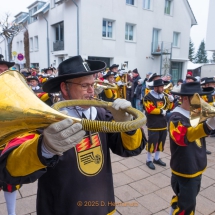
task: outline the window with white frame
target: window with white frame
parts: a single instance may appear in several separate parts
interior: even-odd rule
[[[161,38],[161,30],[159,29],[154,28],[153,31],[152,46],[153,52],[161,52],[161,40],[160,42]]]
[[[150,10],[151,8],[151,4],[152,2],[151,1],[153,0],[143,0],[143,8],[146,9]]]
[[[35,36],[34,39],[34,50],[39,50],[38,37],[39,36]]]
[[[175,47],[179,47],[180,45],[180,39],[179,41],[180,37],[180,33],[176,32],[173,32],[173,46]]]
[[[30,47],[30,51],[33,51],[33,38],[31,37],[29,42],[30,44],[29,43]]]
[[[135,25],[126,23],[125,30],[125,40],[132,41],[134,41],[134,26]]]
[[[172,7],[173,1],[171,0],[165,0],[165,4],[164,13],[170,15],[172,15]]]
[[[134,5],[135,1],[136,0],[126,0],[126,4]]]
[[[32,17],[32,16],[38,9],[38,7],[37,6],[33,7],[33,8],[29,10],[30,22],[31,23],[32,23],[37,20],[37,16]]]
[[[111,38],[113,38],[113,21],[109,20],[105,20],[104,18],[102,28],[102,37]]]

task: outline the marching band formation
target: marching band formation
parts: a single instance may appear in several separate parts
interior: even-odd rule
[[[215,135],[215,119],[210,115],[208,110],[215,106],[214,95],[215,81],[213,77],[200,78],[188,73],[185,80],[179,79],[175,86],[169,74],[162,76],[156,73],[147,73],[145,79],[141,78],[137,68],[132,71],[118,70],[119,65],[113,64],[107,71],[105,62],[84,60],[79,56],[75,56],[62,62],[57,69],[53,67],[46,68],[41,71],[34,69],[22,69],[20,72],[35,95],[50,107],[60,101],[73,100],[89,100],[89,107],[84,106],[71,106],[65,107],[60,110],[67,115],[76,118],[112,122],[126,122],[134,120],[135,116],[122,110],[133,107],[145,114],[147,121],[148,137],[146,138],[142,126],[136,130],[111,133],[97,132],[93,130],[84,131],[81,123],[74,123],[72,118],[68,118],[51,124],[45,128],[39,128],[34,131],[23,131],[23,133],[0,145],[0,187],[4,192],[9,215],[15,215],[16,191],[24,184],[31,183],[38,180],[37,215],[74,215],[78,214],[109,215],[116,213],[115,207],[107,202],[114,202],[114,193],[110,154],[110,150],[117,155],[125,157],[138,156],[144,148],[147,152],[146,161],[147,167],[153,171],[157,165],[166,166],[165,162],[161,160],[161,154],[164,150],[167,135],[169,135],[171,155],[170,165],[172,173],[171,184],[174,194],[171,203],[170,214],[179,215],[195,215],[196,200],[200,187],[202,174],[207,166],[207,155],[212,153],[206,149],[206,142],[205,137]],[[0,59],[0,72],[2,77],[15,63],[5,61],[1,54]],[[112,105],[108,108],[101,108],[90,105],[90,100],[103,100]],[[97,207],[81,207],[77,205],[78,201],[93,201]],[[195,127],[191,125],[191,114],[199,120]],[[201,95],[200,104],[194,99],[196,94]],[[203,105],[202,101],[206,102],[208,106]],[[102,200],[105,205],[99,205]]]

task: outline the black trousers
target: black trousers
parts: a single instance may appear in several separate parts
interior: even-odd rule
[[[161,151],[161,153],[164,149],[165,142],[167,134],[167,130],[160,130],[156,131],[148,130],[148,141],[146,145],[146,151],[147,151],[151,153],[155,153],[157,151]]]
[[[194,214],[195,212],[196,202],[196,198],[200,190],[202,175],[200,175],[194,178],[186,178],[178,176],[174,174],[172,174],[171,181],[171,185],[173,190],[176,195],[177,196],[173,196],[172,200],[171,205],[174,210],[174,214],[176,215],[180,214],[187,215]]]

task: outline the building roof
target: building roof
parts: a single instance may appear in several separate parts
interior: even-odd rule
[[[34,16],[35,16],[39,14],[40,13],[45,13],[49,10],[50,4],[48,1],[46,4],[45,4],[38,10],[33,14],[31,15]]]
[[[194,14],[190,5],[188,1],[189,0],[184,0],[185,4],[191,19],[191,25],[194,26],[192,25],[197,25],[198,24]]]
[[[45,3],[47,2],[41,1],[36,1],[34,2],[30,5],[27,7],[29,9],[40,2]]]
[[[187,70],[194,70],[198,68],[203,66],[204,64],[205,63],[199,64],[195,64],[190,61],[188,61]]]
[[[22,14],[29,14],[26,12],[19,12],[18,14],[14,16],[16,18]]]
[[[30,15],[26,15],[24,18],[19,21],[18,20],[18,24],[23,23],[28,20],[29,16]]]

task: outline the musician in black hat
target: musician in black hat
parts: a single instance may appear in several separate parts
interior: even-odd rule
[[[114,72],[115,74],[115,76],[118,71],[118,69],[119,65],[115,64],[113,64],[113,65],[109,67],[110,71]]]
[[[156,79],[158,80],[154,80],[152,87],[153,87],[153,91],[152,89],[144,98],[145,113],[147,118],[148,137],[148,141],[146,145],[147,157],[146,164],[150,169],[155,170],[155,168],[154,164],[162,166],[166,166],[166,162],[165,164],[160,158],[160,154],[164,149],[165,142],[167,134],[167,126],[166,113],[169,107],[169,104],[166,108],[168,98],[165,98],[164,93],[163,95],[164,87],[164,81],[161,79]],[[155,153],[155,156],[153,160],[152,159],[152,153]]]
[[[137,155],[144,149],[145,141],[142,129],[138,129],[130,132],[113,133],[89,132],[82,130],[82,125],[68,118],[62,121],[54,123],[47,127],[41,135],[37,133],[25,134],[18,138],[9,143],[0,159],[0,175],[0,179],[8,180],[14,183],[18,181],[26,183],[30,183],[38,179],[37,210],[37,215],[74,215],[78,214],[101,215],[113,214],[116,207],[108,202],[115,202],[114,197],[113,182],[110,157],[110,149],[116,154],[126,157]],[[106,65],[103,61],[83,61],[80,56],[76,56],[63,61],[59,66],[59,76],[49,80],[43,86],[44,91],[50,93],[61,92],[64,100],[79,99],[77,100],[90,99],[94,96],[94,74],[104,70]],[[131,116],[117,110],[126,108],[131,106],[130,102],[123,99],[117,99],[109,109],[110,112],[102,108],[96,108],[92,106],[82,106],[66,107],[60,110],[66,110],[68,115],[78,118],[86,118],[92,120],[112,121],[112,120],[124,122],[132,119]],[[23,166],[18,170],[16,166]]]
[[[202,78],[201,81],[201,85],[203,88],[207,87],[211,87],[215,88],[215,81],[214,77],[204,77],[206,78]],[[214,92],[211,94],[207,95],[203,95],[201,98],[206,102],[210,104],[210,105],[215,107],[215,97]],[[215,137],[215,132],[213,131],[211,131],[210,137]],[[212,152],[206,149],[206,153],[208,154],[212,154],[210,153]]]
[[[109,71],[103,76],[104,80],[104,83],[109,83],[115,86],[116,89],[105,89],[98,95],[100,99],[104,100],[105,101],[112,102],[116,99],[118,98],[118,87],[115,83],[115,77],[114,79],[115,73],[113,71]]]
[[[43,70],[46,74],[49,80],[50,79],[55,77],[54,72],[54,68],[52,67],[47,67],[49,68],[44,68]]]
[[[8,214],[12,215],[16,215],[15,211],[16,205],[16,190],[20,188],[20,185],[13,185],[6,183],[5,183],[0,180],[0,190],[2,189],[4,191],[4,195],[7,207]],[[4,56],[1,54],[0,55],[0,74],[6,71],[16,63],[13,62],[9,62],[4,60]],[[0,151],[0,155],[2,151],[2,149],[1,148]]]
[[[187,215],[190,214],[195,214],[196,201],[196,197],[200,191],[202,174],[206,169],[207,164],[206,149],[205,137],[209,135],[211,130],[215,130],[215,119],[211,118],[204,122],[199,124],[195,128],[191,127],[190,120],[190,102],[194,94],[197,93],[200,95],[208,95],[212,93],[214,89],[210,87],[202,89],[199,82],[192,82],[190,83],[185,83],[181,85],[181,89],[177,91],[171,91],[172,94],[180,96],[182,103],[180,107],[176,107],[172,112],[169,122],[168,131],[169,129],[171,155],[170,166],[172,171],[172,175],[171,182],[172,188],[175,194],[172,199],[171,206],[171,210],[170,214],[178,215],[181,214]]]

